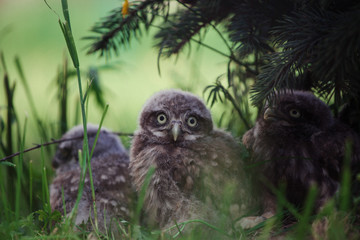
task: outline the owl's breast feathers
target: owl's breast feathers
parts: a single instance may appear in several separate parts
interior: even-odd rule
[[[147,201],[149,208],[158,206],[157,216],[168,215],[165,219],[169,219],[169,215],[179,213],[184,210],[185,212],[181,214],[189,214],[200,210],[195,210],[199,205],[185,207],[187,202],[195,203],[198,201],[205,202],[206,200],[218,198],[221,203],[222,192],[229,183],[239,186],[241,184],[237,180],[241,173],[240,152],[239,147],[231,136],[221,131],[213,130],[210,134],[182,144],[177,143],[164,145],[153,142],[139,132],[133,139],[133,146],[136,146],[131,150],[130,165],[131,173],[135,184],[138,190],[140,190],[145,180],[147,172],[152,165],[156,169],[148,188]]]
[[[183,143],[176,142],[164,145],[154,142],[144,135],[140,133],[135,136],[133,140],[133,146],[137,146],[132,149],[131,156],[132,161],[130,164],[135,173],[141,172],[141,179],[144,179],[145,176],[143,172],[148,170],[150,166],[154,166],[159,171],[165,171],[169,173],[171,178],[177,183],[180,188],[182,187],[186,190],[190,190],[193,185],[192,182],[202,174],[214,174],[214,169],[219,168],[223,171],[233,172],[238,174],[242,166],[240,157],[241,153],[239,146],[235,140],[229,135],[219,130],[214,130],[208,135],[200,137],[192,141],[187,141]],[[142,181],[138,182],[142,186]],[[193,178],[191,181],[189,177]]]

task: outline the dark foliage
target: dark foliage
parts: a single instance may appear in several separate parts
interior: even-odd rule
[[[224,95],[234,106],[234,110],[247,97],[248,91],[241,89],[240,85],[252,86],[251,92],[253,105],[261,106],[274,90],[285,88],[312,90],[327,100],[334,102],[333,108],[336,116],[341,109],[345,109],[339,115],[345,121],[360,129],[358,114],[353,114],[360,109],[360,27],[360,4],[354,0],[341,1],[337,0],[324,0],[320,1],[304,0],[277,0],[273,1],[251,0],[232,1],[228,0],[215,0],[177,1],[177,9],[169,11],[170,1],[148,1],[132,2],[131,10],[128,16],[121,15],[121,8],[116,10],[107,18],[95,25],[93,31],[100,35],[92,38],[93,42],[89,52],[110,53],[113,49],[116,54],[120,45],[128,45],[132,37],[138,38],[140,33],[156,23],[159,29],[155,35],[156,45],[159,49],[159,56],[169,57],[177,54],[187,45],[194,42],[218,52],[228,57],[229,61],[227,72],[228,86],[218,80],[213,87],[209,86],[211,96],[215,97],[214,91],[221,91],[226,90],[229,94]],[[228,53],[220,52],[202,42],[203,34],[210,28],[214,29],[228,47]],[[246,109],[242,109],[245,115],[249,114]],[[160,20],[154,22],[155,17]],[[209,100],[215,101],[216,97]]]

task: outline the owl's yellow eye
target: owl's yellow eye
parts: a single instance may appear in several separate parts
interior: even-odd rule
[[[289,112],[291,117],[295,118],[299,118],[301,115],[300,111],[297,109],[291,109]]]
[[[187,124],[191,127],[195,127],[197,124],[197,119],[194,117],[189,117],[187,121]]]
[[[164,113],[160,113],[157,117],[157,120],[160,125],[161,123],[161,125],[166,123],[167,119],[166,115]]]

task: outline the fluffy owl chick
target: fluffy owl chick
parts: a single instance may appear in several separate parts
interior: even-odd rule
[[[149,222],[153,221],[163,228],[189,219],[200,218],[215,222],[218,210],[238,218],[241,205],[242,182],[239,180],[243,174],[240,156],[241,152],[238,144],[231,135],[223,131],[214,129],[210,112],[199,98],[190,93],[178,90],[165,90],[155,94],[145,103],[139,118],[139,126],[132,143],[130,154],[130,169],[134,184],[138,191],[143,187],[146,176],[150,168],[154,167],[155,171],[151,178],[145,197],[145,214]]]
[[[265,189],[270,186],[278,189],[285,185],[285,194],[288,201],[297,207],[302,207],[311,185],[317,186],[318,192],[315,208],[318,210],[327,200],[333,196],[338,189],[345,157],[345,145],[347,141],[352,144],[351,153],[351,163],[354,176],[359,170],[360,151],[359,138],[351,129],[333,118],[329,107],[310,92],[285,90],[277,93],[265,107],[254,128],[250,129],[243,137],[243,142],[247,148],[251,150],[253,159],[257,163],[256,173]],[[264,196],[265,215],[270,216],[275,212],[275,199],[270,190],[265,190]]]
[[[117,136],[104,128],[102,128],[99,135],[91,161],[91,165],[96,199],[96,204],[100,230],[104,230],[104,225],[107,224],[115,218],[120,219],[129,219],[131,212],[130,204],[133,197],[133,192],[128,170],[129,160],[128,154]],[[64,197],[66,208],[66,213],[70,213],[75,203],[78,192],[78,188],[81,170],[78,161],[78,151],[83,149],[83,126],[76,126],[63,135],[62,139],[73,139],[71,140],[62,142],[59,146],[53,159],[53,165],[56,170],[56,175],[50,187],[50,203],[53,210],[58,210],[63,214],[64,208],[62,198],[62,187],[64,192]],[[82,198],[79,204],[78,213],[75,222],[76,224],[87,223],[90,217],[90,212],[93,219],[93,209],[92,196],[89,175],[87,172]],[[94,142],[98,127],[90,124],[87,127],[89,144],[89,148],[91,152]],[[106,216],[106,222],[104,222],[104,216]],[[88,225],[90,229],[90,223]]]

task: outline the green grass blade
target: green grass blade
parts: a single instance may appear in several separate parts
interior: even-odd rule
[[[68,59],[65,55],[67,54],[64,54],[63,61],[63,71],[59,70],[57,74],[57,83],[59,91],[59,114],[60,130],[60,134],[63,135],[68,129],[68,113],[67,109],[68,109],[67,105],[68,101],[68,84],[69,78],[68,63]]]
[[[164,231],[169,231],[175,228],[178,229],[179,229],[179,226],[183,226],[181,228],[182,231],[187,224],[194,223],[200,223],[222,234],[227,237],[232,237],[227,233],[225,232],[221,229],[203,220],[197,219],[193,219],[195,220],[191,220],[185,221],[170,227]],[[180,233],[176,233],[174,237],[177,237],[179,234]]]
[[[172,237],[175,238],[179,236],[180,234],[182,237],[182,232],[185,228],[186,224],[182,224],[181,226],[181,228],[175,220],[175,225],[178,232]]]
[[[296,239],[305,239],[307,235],[311,229],[311,223],[310,225],[311,216],[313,212],[317,195],[318,194],[318,190],[317,186],[312,185],[309,190],[307,198],[306,198],[304,210],[295,231],[296,233]]]
[[[5,73],[7,73],[7,69],[5,60],[3,52],[0,52],[0,61],[2,66]]]
[[[97,132],[95,138],[93,146],[91,150],[90,156],[90,160],[92,156],[95,148],[96,143],[98,139],[98,137],[100,133],[102,125],[108,110],[109,106],[109,104],[106,105],[101,118]]]
[[[23,81],[24,84],[26,88],[26,91],[29,91],[29,87],[26,80],[20,60],[18,56],[16,56],[14,62],[15,60],[15,65],[20,77],[21,81]]]
[[[67,214],[66,209],[66,205],[64,193],[64,189],[62,185],[61,190],[61,194],[63,206],[64,214],[65,217]]]
[[[8,209],[9,211],[10,207],[10,206],[8,202],[7,195],[5,189],[5,181],[0,181],[0,192],[1,194],[0,198],[2,206],[0,210],[0,214],[1,212],[2,216],[5,216],[5,221],[9,222],[10,220]],[[4,169],[2,168],[0,168],[0,178],[1,180],[5,179],[4,173]]]
[[[42,189],[43,191],[42,198],[44,206],[46,206],[49,213],[50,211],[51,213],[50,204],[49,192],[48,188],[47,173],[45,163],[45,158],[43,146],[41,144],[41,159],[42,177]]]
[[[73,124],[74,125],[78,124],[80,121],[80,107],[82,107],[78,104],[76,104],[74,115]]]
[[[79,61],[77,52],[74,39],[71,31],[70,26],[68,22],[62,22],[59,18],[59,24],[64,36],[67,46],[68,50],[73,62],[73,64],[75,68],[79,68]]]
[[[17,171],[16,193],[15,202],[15,214],[16,220],[19,220],[20,207],[21,189],[21,184],[23,172],[23,153],[25,142],[26,130],[27,122],[27,118],[25,118],[23,134],[23,138],[20,144],[20,154],[18,158]]]
[[[272,188],[271,190],[276,194],[278,205],[281,205],[281,207],[285,207],[295,218],[300,219],[301,217],[301,215],[296,207],[291,203],[287,200],[285,193],[285,186],[280,186],[280,188],[278,189],[271,187]]]
[[[258,226],[253,227],[256,229],[254,229],[255,231],[262,227],[263,227],[262,231],[261,232],[261,236],[260,234],[259,239],[265,239],[263,240],[269,239],[271,238],[271,234],[273,230],[273,229],[280,220],[282,216],[283,215],[279,214],[276,215],[266,220],[267,221],[259,224],[257,225],[260,225],[259,228],[255,228]],[[277,213],[280,213],[280,210],[276,210],[279,212]]]
[[[146,176],[142,187],[140,191],[138,196],[138,200],[136,208],[134,220],[135,220],[137,224],[140,223],[140,219],[141,211],[142,210],[145,198],[146,192],[150,183],[152,177],[155,172],[155,166],[151,166],[148,171]]]
[[[96,201],[95,190],[94,188],[92,174],[91,163],[91,159],[100,133],[102,125],[108,109],[109,105],[107,104],[102,115],[97,132],[95,138],[91,151],[89,158],[87,162],[88,163],[88,167],[90,182],[92,193],[93,206],[94,212],[94,216],[96,229],[98,229],[98,221],[97,216]]]
[[[33,195],[32,197],[33,191],[33,162],[31,159],[29,162],[29,208],[30,212],[32,212],[33,200]]]
[[[63,13],[65,20],[65,21],[69,23],[69,28],[71,31],[70,18],[69,13],[67,0],[63,0],[61,1],[62,5]]]
[[[31,110],[32,113],[37,121],[41,120],[40,119],[36,109],[35,106],[32,94],[31,93],[30,88],[27,81],[21,64],[20,60],[18,56],[16,56],[14,62],[15,60],[15,65],[17,70],[20,77],[20,79],[24,86],[25,90],[25,92],[27,96]]]
[[[84,160],[82,151],[79,150],[79,162],[81,169],[80,179],[78,188],[78,192],[76,200],[73,208],[69,216],[69,220],[68,224],[72,225],[72,224],[77,213],[78,206],[82,197],[86,173],[87,168],[85,158]]]
[[[72,32],[71,27],[69,12],[67,1],[68,0],[62,0],[62,8],[65,20],[65,22],[62,22],[59,18],[59,23],[65,39],[67,46],[69,52],[73,62],[75,68],[79,68],[79,61],[75,43]]]
[[[352,142],[348,141],[346,141],[345,146],[345,155],[342,173],[341,187],[340,190],[340,210],[344,211],[348,211],[350,207],[351,203],[351,160],[352,146]]]
[[[66,0],[62,0],[62,7],[65,19],[65,22],[62,22],[59,18],[59,24],[64,36],[67,46],[69,52],[73,62],[73,64],[76,69],[77,74],[78,84],[80,99],[81,110],[83,123],[84,134],[83,145],[83,151],[79,153],[79,161],[81,161],[81,179],[79,185],[78,193],[75,205],[70,215],[70,224],[76,214],[78,205],[81,199],[84,186],[85,176],[86,178],[87,165],[87,161],[89,161],[89,150],[87,132],[87,125],[85,109],[85,103],[83,97],[81,80],[81,76],[79,66],[79,61],[75,44],[73,36],[70,25],[70,19],[67,1]]]
[[[129,235],[125,228],[124,228],[122,224],[121,225],[118,219],[115,219],[116,223],[116,226],[119,232],[121,232],[125,239],[129,239]]]
[[[5,161],[3,161],[1,162],[0,163],[2,165],[13,167],[17,167],[15,166],[17,165],[11,162]]]

